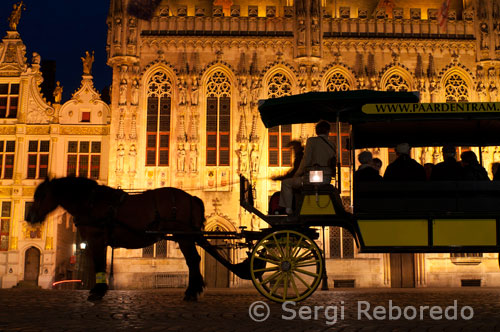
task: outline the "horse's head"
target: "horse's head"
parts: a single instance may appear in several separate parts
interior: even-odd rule
[[[43,222],[48,214],[52,211],[56,209],[59,204],[58,203],[53,192],[53,185],[47,177],[42,183],[38,185],[34,195],[34,201],[32,206],[28,213],[28,222],[32,224],[39,223]]]

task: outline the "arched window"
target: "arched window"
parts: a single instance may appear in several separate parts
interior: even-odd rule
[[[395,73],[390,75],[386,81],[384,88],[387,91],[409,91],[410,89],[409,83],[403,78],[403,76],[398,73]]]
[[[345,75],[340,72],[337,71],[332,74],[329,78],[326,83],[326,91],[346,91],[351,90],[351,86],[348,80]]]
[[[445,91],[445,98],[446,102],[467,102],[468,100],[469,88],[466,82],[459,74],[456,73],[449,76],[446,80],[444,84]]]
[[[292,125],[283,125],[269,128],[268,133],[269,166],[292,166],[291,154],[291,150],[288,144],[291,140],[292,129]],[[284,73],[278,72],[271,76],[268,82],[268,98],[276,98],[291,95],[292,86],[291,81]]]
[[[172,84],[170,79],[164,71],[158,71],[149,79],[147,87],[147,122],[146,129],[147,133],[146,138],[146,166],[169,166],[169,148],[170,132],[171,110]]]
[[[230,130],[231,120],[230,116],[231,104],[231,85],[228,77],[223,71],[216,71],[209,78],[207,84],[207,96],[206,131],[207,136],[206,151],[206,166],[230,166]]]

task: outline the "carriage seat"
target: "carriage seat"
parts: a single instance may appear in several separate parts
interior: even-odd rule
[[[354,211],[365,213],[393,213],[397,212],[434,213],[446,213],[450,212],[469,213],[500,213],[500,183],[485,181],[433,181],[431,182],[367,182],[355,184],[354,193]]]

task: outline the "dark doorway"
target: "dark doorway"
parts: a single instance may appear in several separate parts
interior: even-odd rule
[[[414,258],[414,254],[409,253],[402,254],[398,253],[396,254],[390,254],[391,285],[392,288],[415,288],[415,277]]]
[[[40,250],[34,247],[30,247],[25,253],[24,281],[31,284],[38,285],[38,278],[40,270],[40,258],[41,254]]]
[[[205,283],[208,288],[229,288],[229,270],[216,260],[210,255],[206,253],[205,256]],[[230,253],[229,249],[225,248],[224,249],[220,248],[219,253],[224,257],[229,258]],[[224,245],[224,240],[220,239],[216,239],[209,242],[213,245]]]

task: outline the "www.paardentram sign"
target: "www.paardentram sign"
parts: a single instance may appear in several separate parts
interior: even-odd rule
[[[362,112],[366,114],[394,114],[417,113],[426,113],[430,114],[435,113],[477,113],[500,112],[500,102],[478,102],[476,103],[414,103],[392,104],[367,104],[362,107]]]

